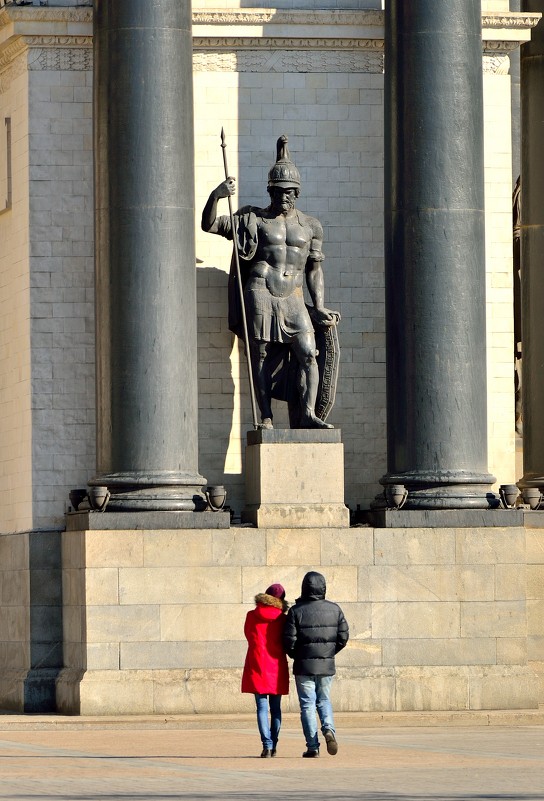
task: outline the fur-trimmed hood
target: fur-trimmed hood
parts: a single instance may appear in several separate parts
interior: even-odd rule
[[[279,609],[286,613],[289,607],[286,601],[265,593],[260,593],[255,596],[255,603],[264,606],[268,606],[273,607]]]

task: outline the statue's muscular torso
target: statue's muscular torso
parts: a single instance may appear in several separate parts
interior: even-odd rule
[[[322,231],[320,222],[297,211],[285,215],[271,216],[266,208],[257,218],[258,242],[256,251],[251,262],[246,290],[251,290],[253,278],[264,278],[271,294],[277,297],[286,297],[292,294],[294,290],[303,286],[305,269],[310,252],[320,257],[321,253]]]

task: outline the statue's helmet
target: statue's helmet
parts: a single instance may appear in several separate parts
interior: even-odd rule
[[[296,166],[291,160],[287,144],[289,139],[286,135],[282,135],[277,141],[277,160],[268,173],[268,187],[294,188],[299,189],[301,183],[300,174]]]

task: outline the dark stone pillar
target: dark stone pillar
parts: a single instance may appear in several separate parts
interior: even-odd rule
[[[544,488],[544,276],[542,263],[544,250],[544,26],[542,19],[533,30],[531,41],[521,47],[521,115],[522,119],[521,148],[521,243],[522,337],[523,359],[522,363],[523,433],[523,454],[524,474],[519,486]],[[544,13],[544,0],[523,0],[522,11]]]
[[[512,119],[511,123],[512,137],[512,189],[514,189],[517,179],[520,174],[520,129],[521,125],[520,116],[520,49],[517,48],[509,54],[511,83],[511,115]],[[520,0],[510,0],[510,11],[515,12],[520,12]]]
[[[386,275],[388,470],[382,484],[405,484],[409,491],[407,509],[486,508],[486,494],[495,479],[487,471],[483,128],[481,9],[480,0],[388,0],[386,5],[385,54],[385,253]]]
[[[194,168],[191,3],[168,0],[94,0],[94,83],[97,375],[97,474],[91,484],[106,484],[113,493],[108,510],[194,510],[204,478],[198,474],[196,296],[194,225]]]

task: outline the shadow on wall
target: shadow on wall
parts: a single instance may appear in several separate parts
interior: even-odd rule
[[[200,265],[197,270],[197,298],[199,429],[199,470],[209,484],[221,484],[226,487],[228,495],[227,504],[239,514],[243,503],[244,494],[241,437],[245,440],[244,428],[251,428],[250,409],[245,408],[247,369],[243,349],[228,328],[228,273],[217,268]],[[242,409],[235,402],[236,384],[241,385]]]
[[[62,533],[57,531],[45,532],[35,532],[28,533],[29,553],[29,594],[30,604],[29,613],[30,667],[24,682],[24,712],[42,713],[56,711],[55,688],[56,679],[63,665],[62,581],[61,544]]]

